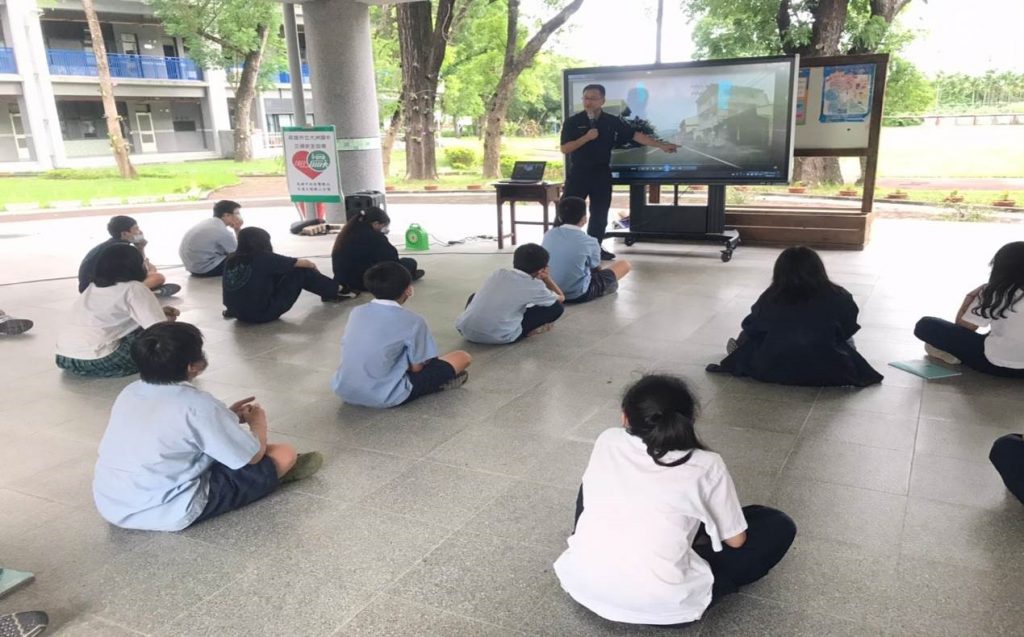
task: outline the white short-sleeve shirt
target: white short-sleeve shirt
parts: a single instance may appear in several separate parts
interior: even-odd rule
[[[584,510],[566,549],[553,566],[564,590],[578,602],[608,620],[628,623],[662,625],[698,621],[711,601],[713,578],[710,566],[693,551],[692,543],[700,524],[704,524],[715,551],[722,551],[722,541],[746,531],[747,525],[732,480],[719,454],[695,449],[687,462],[674,468],[657,465],[647,453],[644,443],[621,427],[604,431],[598,438],[583,478]],[[670,452],[662,460],[669,463],[680,458],[684,452]]]
[[[66,323],[59,332],[57,342],[57,353],[68,358],[83,360],[96,360],[107,356],[115,351],[124,337],[139,328],[146,328],[167,319],[157,298],[142,282],[130,281],[107,287],[98,287],[92,282],[76,300]]]
[[[992,365],[1012,369],[1024,369],[1024,294],[1021,294],[1015,305],[1005,312],[1005,318],[990,319],[975,314],[974,310],[980,306],[980,295],[963,316],[963,320],[979,327],[990,326],[990,331],[984,346],[985,356]]]

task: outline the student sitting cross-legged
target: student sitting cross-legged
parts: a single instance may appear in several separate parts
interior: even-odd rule
[[[418,280],[424,276],[424,271],[418,268],[417,260],[407,257],[400,257],[397,250],[387,237],[390,226],[390,219],[385,211],[376,206],[360,211],[343,226],[332,248],[332,263],[334,278],[340,284],[354,290],[367,290],[364,286],[364,275],[370,268],[378,263],[387,262],[398,262],[409,271],[412,280]]]
[[[213,210],[213,217],[205,219],[192,227],[183,235],[179,248],[179,255],[186,270],[196,277],[213,277],[222,275],[225,261],[228,255],[237,249],[237,234],[241,229],[244,222],[242,217],[240,204],[229,200],[222,200],[215,203]]]
[[[309,477],[319,469],[324,458],[317,452],[298,454],[289,444],[267,444],[267,414],[251,396],[228,406],[190,383],[207,368],[202,335],[195,326],[185,323],[163,323],[147,329],[132,342],[131,352],[142,378],[124,388],[112,407],[109,423],[100,444],[93,482],[94,501],[102,518],[120,527],[143,530],[176,531],[257,501],[277,489],[280,484]]]
[[[614,293],[618,288],[618,282],[632,269],[627,261],[619,260],[601,269],[601,247],[597,240],[586,233],[587,216],[585,200],[577,197],[564,197],[559,201],[556,225],[544,235],[543,246],[550,254],[550,265],[551,277],[564,293],[566,303],[581,303]]]
[[[489,344],[507,344],[549,330],[565,310],[561,303],[566,299],[550,275],[548,251],[536,244],[530,243],[519,246],[515,251],[512,269],[500,269],[488,276],[479,292],[470,296],[465,310],[456,321],[456,328],[468,341]]]
[[[968,294],[958,312],[954,323],[935,317],[923,317],[915,327],[914,334],[924,342],[928,355],[953,365],[961,363],[977,371],[1002,377],[1024,378],[1024,240],[1005,244],[998,250],[991,263],[992,268],[988,282]],[[989,328],[987,333],[977,331],[985,327]]]
[[[323,302],[336,302],[356,296],[344,289],[332,279],[320,273],[312,261],[282,256],[274,252],[269,234],[260,227],[247,227],[238,232],[238,248],[226,259],[222,279],[224,316],[251,323],[263,323],[275,320],[291,309],[303,290],[319,295]]]
[[[115,243],[104,249],[97,259],[93,280],[73,304],[70,314],[58,334],[56,364],[60,368],[81,376],[102,377],[119,377],[135,374],[138,370],[130,354],[131,343],[141,330],[157,323],[175,320],[179,313],[175,308],[161,306],[159,301],[143,282],[147,275],[142,254],[133,246],[127,243]]]
[[[721,362],[707,366],[708,372],[726,372],[766,382],[806,386],[867,386],[881,382],[883,378],[855,349],[852,338],[860,328],[857,322],[859,310],[851,294],[829,280],[822,260],[814,250],[804,247],[791,247],[781,253],[774,266],[772,283],[753,305],[749,315],[743,320],[738,338],[730,340],[727,346],[728,355]]]
[[[397,406],[425,395],[460,386],[468,379],[466,368],[470,365],[471,357],[466,351],[455,351],[438,357],[436,346],[425,319],[401,306],[413,296],[411,276],[406,268],[395,262],[384,262],[373,267],[365,274],[365,285],[376,299],[351,311],[342,339],[341,363],[332,380],[332,389],[345,403],[382,408]]]
[[[575,530],[553,568],[563,588],[575,601],[607,620],[632,624],[675,625],[699,620],[710,604],[765,576],[785,556],[797,532],[794,522],[783,512],[759,505],[741,507],[733,482],[721,456],[706,449],[695,432],[696,401],[683,380],[671,376],[653,375],[644,377],[628,389],[622,401],[622,426],[606,430],[597,438],[577,496]]]
[[[180,285],[166,282],[164,275],[159,273],[145,256],[145,249],[148,243],[137,222],[131,216],[118,215],[111,218],[107,224],[107,228],[110,238],[91,249],[86,255],[80,265],[78,276],[79,282],[79,293],[83,292],[94,279],[96,262],[101,252],[110,245],[117,243],[127,243],[132,245],[142,253],[147,274],[143,283],[159,297],[166,297],[174,295],[181,289]]]

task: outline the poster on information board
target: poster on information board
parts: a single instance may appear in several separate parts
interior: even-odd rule
[[[864,122],[871,113],[873,93],[875,68],[874,64],[855,64],[857,65],[827,66],[823,69],[822,105],[820,119],[821,123]]]
[[[336,132],[334,126],[319,126],[315,127],[284,127],[282,130],[288,191],[293,202],[341,202],[341,193],[339,172],[337,164],[336,143]]]
[[[810,69],[806,68],[800,68],[798,76],[796,110],[796,125],[801,126],[806,124],[807,103],[808,95],[810,73]]]

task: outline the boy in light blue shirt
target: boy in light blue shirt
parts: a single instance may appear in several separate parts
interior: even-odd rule
[[[566,298],[550,276],[549,253],[541,246],[530,243],[518,246],[514,254],[512,269],[498,269],[486,279],[479,292],[470,296],[465,310],[456,321],[456,328],[468,341],[487,344],[507,344],[550,330],[555,322],[564,312],[563,302]]]
[[[550,265],[551,277],[562,290],[566,298],[565,303],[582,303],[613,293],[618,290],[618,281],[628,274],[632,267],[627,261],[619,260],[604,268],[600,267],[601,251],[600,244],[583,229],[588,219],[585,200],[577,197],[564,197],[559,201],[556,226],[546,233],[543,239],[543,246],[550,254]]]
[[[177,531],[193,524],[242,507],[268,495],[282,483],[302,479],[318,471],[323,459],[319,453],[298,454],[290,444],[267,444],[267,413],[250,397],[228,406],[190,383],[207,367],[201,332],[191,324],[179,323],[158,323],[144,330],[132,344],[131,355],[142,377],[121,391],[112,408],[109,423],[100,444],[93,482],[94,501],[102,518],[119,527],[144,530]]]
[[[332,379],[333,392],[347,403],[379,408],[394,407],[425,395],[461,386],[469,378],[466,369],[471,364],[471,357],[466,351],[455,351],[439,357],[434,340],[424,319],[401,306],[413,296],[412,280],[409,271],[398,262],[382,262],[370,268],[363,277],[366,287],[376,299],[352,311],[343,334],[340,365]]]

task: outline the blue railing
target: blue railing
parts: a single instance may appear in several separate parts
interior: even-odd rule
[[[177,80],[203,80],[202,72],[195,62],[187,58],[117,54],[107,54],[111,76],[121,78]],[[50,72],[56,75],[97,76],[96,58],[92,51],[78,50],[47,49],[47,59]]]
[[[13,50],[10,48],[6,48],[0,47],[0,73],[6,73],[13,74],[18,72]]]
[[[310,80],[310,73],[308,64],[303,63],[301,66],[301,75],[303,84],[309,84]],[[290,73],[287,71],[280,71],[278,77],[279,84],[290,84]]]

